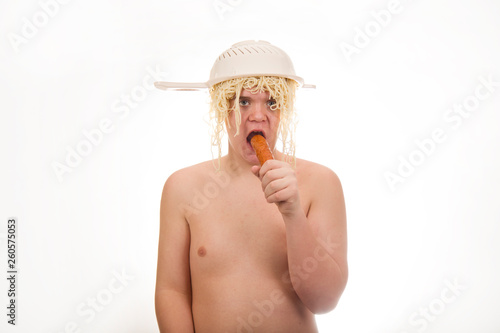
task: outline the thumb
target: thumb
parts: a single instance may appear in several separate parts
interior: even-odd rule
[[[257,165],[255,165],[251,167],[251,171],[258,177],[259,177],[259,172],[261,168],[261,166]]]

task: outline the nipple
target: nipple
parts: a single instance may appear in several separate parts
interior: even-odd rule
[[[200,257],[204,257],[205,256],[207,251],[206,250],[204,246],[201,246],[198,250],[198,254]]]

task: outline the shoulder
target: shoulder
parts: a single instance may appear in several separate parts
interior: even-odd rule
[[[320,164],[302,159],[296,159],[296,172],[299,186],[304,192],[310,198],[311,202],[327,200],[335,200],[344,201],[344,195],[341,182],[337,174],[330,168]]]
[[[194,187],[201,183],[206,176],[210,171],[214,169],[213,165],[211,161],[206,161],[201,163],[180,169],[172,173],[166,180],[164,184],[163,190],[164,196],[167,192],[175,196],[180,196],[179,199],[185,194],[189,192]]]
[[[336,173],[330,168],[320,164],[306,160],[297,158],[296,161],[296,169],[297,175],[305,181],[314,185],[323,184],[326,182],[332,185],[340,186],[340,180]]]

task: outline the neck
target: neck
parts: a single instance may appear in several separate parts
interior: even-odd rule
[[[234,176],[238,176],[248,174],[253,175],[251,168],[254,164],[250,163],[244,159],[232,149],[231,145],[229,145],[228,151],[227,155],[221,158],[221,169],[225,170]],[[284,160],[284,155],[280,152],[274,148],[273,153],[275,160]]]
[[[223,169],[230,173],[231,175],[236,176],[244,175],[246,174],[253,175],[251,171],[252,164],[245,160],[238,154],[234,151],[229,144],[228,154],[221,159],[221,169]]]

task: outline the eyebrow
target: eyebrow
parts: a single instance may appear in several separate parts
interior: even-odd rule
[[[240,94],[240,99],[242,98],[251,99],[253,98],[253,94],[250,94],[246,95]]]
[[[240,95],[240,100],[243,99],[247,99],[252,100],[256,98],[253,98],[253,94],[249,94],[251,95]],[[275,100],[277,99],[273,98],[270,94],[267,99],[268,100],[276,101]]]

